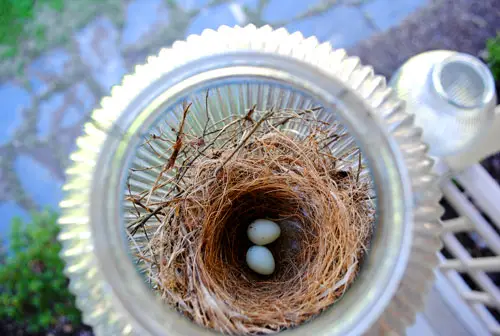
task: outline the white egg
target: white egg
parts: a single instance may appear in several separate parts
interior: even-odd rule
[[[280,235],[281,231],[279,226],[275,222],[265,219],[257,219],[249,225],[247,231],[247,235],[250,241],[258,245],[266,245],[276,240]]]
[[[275,269],[275,263],[274,258],[270,250],[263,246],[253,246],[248,249],[246,256],[246,260],[247,264],[251,269],[257,273],[264,275],[269,275],[273,273]]]

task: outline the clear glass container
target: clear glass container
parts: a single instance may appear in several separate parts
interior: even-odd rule
[[[436,252],[440,247],[440,195],[435,176],[431,175],[432,161],[426,154],[428,148],[420,141],[421,131],[413,125],[413,117],[405,112],[404,106],[385,84],[385,79],[374,75],[371,67],[361,65],[358,58],[347,57],[343,50],[333,50],[329,44],[319,44],[315,38],[306,39],[299,33],[290,34],[284,29],[274,30],[267,26],[258,29],[252,25],[245,27],[221,27],[217,32],[206,29],[201,36],[192,36],[149,58],[146,64],[137,66],[133,75],[126,76],[121,85],[113,88],[111,96],[103,99],[100,108],[93,112],[92,119],[85,127],[85,133],[78,141],[78,149],[72,154],[62,207],[60,242],[64,245],[62,256],[67,264],[66,272],[86,322],[100,335],[134,334],[143,335],[213,335],[214,331],[201,328],[160,302],[146,285],[131,260],[125,227],[127,222],[124,200],[129,168],[149,157],[140,155],[139,145],[144,142],[144,136],[169,120],[175,125],[178,118],[182,101],[188,98],[193,102],[193,117],[187,121],[193,132],[202,127],[203,93],[210,89],[211,118],[221,120],[230,113],[243,113],[255,104],[259,110],[271,107],[305,108],[318,104],[324,107],[321,117],[338,121],[338,127],[350,135],[336,150],[340,152],[356,146],[360,147],[369,170],[365,177],[373,179],[377,206],[376,228],[370,248],[357,279],[341,300],[313,320],[297,328],[284,331],[288,335],[358,335],[368,331],[384,333],[392,331],[400,333],[414,321],[415,313],[422,305],[423,296],[433,277],[433,268],[437,262]],[[134,181],[137,185],[152,178],[146,173]],[[294,129],[300,131],[300,125],[294,125]]]

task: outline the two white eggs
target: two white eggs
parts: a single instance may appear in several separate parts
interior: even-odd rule
[[[250,224],[247,230],[247,235],[250,241],[256,245],[249,248],[246,255],[246,261],[248,266],[254,271],[259,274],[265,275],[269,275],[273,273],[275,269],[275,260],[270,250],[264,246],[273,242],[280,236],[281,232],[279,225],[272,221],[265,219],[257,219]]]

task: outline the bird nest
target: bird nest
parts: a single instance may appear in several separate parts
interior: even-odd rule
[[[268,334],[297,326],[317,315],[337,301],[354,281],[371,236],[374,217],[373,186],[359,150],[344,129],[334,122],[327,122],[317,116],[325,114],[320,107],[301,111],[286,110],[257,111],[254,106],[243,115],[235,115],[220,121],[210,121],[209,115],[201,132],[188,131],[186,126],[191,104],[184,103],[182,117],[177,125],[160,134],[152,134],[143,146],[163,163],[155,166],[134,167],[131,172],[131,181],[146,173],[154,177],[141,192],[129,192],[127,199],[133,206],[133,214],[128,223],[128,232],[136,260],[154,291],[177,310],[198,324],[228,334]],[[282,236],[268,246],[276,261],[276,268],[273,274],[265,276],[253,272],[245,263],[245,254],[251,244],[246,235],[247,226],[257,218],[267,218],[279,224]],[[346,150],[336,151],[342,145]]]

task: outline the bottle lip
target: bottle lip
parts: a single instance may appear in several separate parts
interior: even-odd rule
[[[433,66],[431,77],[433,87],[437,95],[450,104],[462,109],[476,109],[488,106],[495,96],[495,86],[493,77],[487,66],[476,58],[470,55],[462,53],[457,53],[450,56]],[[459,93],[454,85],[461,85],[462,89]]]

